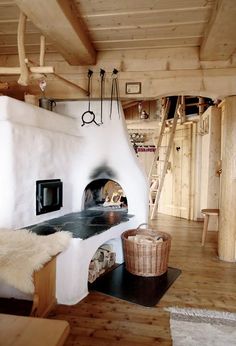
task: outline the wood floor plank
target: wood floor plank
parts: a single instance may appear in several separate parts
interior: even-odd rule
[[[141,346],[156,345],[171,346],[171,338],[169,324],[169,313],[163,309],[172,306],[202,308],[236,312],[236,277],[235,273],[236,263],[221,262],[217,256],[217,232],[208,232],[205,247],[201,247],[201,237],[203,222],[195,222],[159,214],[157,220],[150,221],[150,225],[155,229],[167,232],[172,235],[172,240],[169,265],[182,270],[181,274],[155,307],[147,308],[95,292],[90,293],[84,300],[73,306],[58,305],[49,317],[67,320],[70,324],[71,332],[66,342],[65,346],[115,346],[119,345],[126,346],[140,345]]]

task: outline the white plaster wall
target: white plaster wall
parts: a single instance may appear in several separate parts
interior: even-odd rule
[[[74,210],[73,201],[73,194],[76,193],[76,184],[74,184],[74,176],[73,169],[76,167],[77,153],[82,141],[76,131],[76,125],[72,119],[47,111],[7,97],[0,97],[0,133],[1,163],[0,186],[0,204],[1,208],[0,223],[0,228],[18,228],[26,226],[65,214]],[[36,216],[35,210],[36,206],[36,180],[47,179],[54,179],[59,177],[63,182],[64,187],[63,198],[63,208],[58,211]]]
[[[75,304],[85,297],[88,293],[88,273],[90,261],[95,253],[98,247],[107,242],[113,246],[113,249],[116,253],[116,263],[122,263],[124,262],[121,238],[120,235],[126,230],[135,228],[137,224],[136,216],[127,222],[117,225],[106,231],[84,240],[77,238],[72,239],[70,247],[57,258],[57,277],[56,281],[57,290],[56,295],[58,303],[70,305]]]
[[[40,222],[42,220],[62,215],[78,209],[73,207],[73,195],[77,190],[77,184],[79,183],[74,181],[74,165],[77,160],[77,152],[81,142],[78,137],[70,136],[60,133],[19,125],[15,125],[13,130],[14,162],[15,195],[14,202],[14,222],[13,227],[20,227],[34,223]],[[43,179],[55,179],[57,178],[61,179],[63,183],[63,209],[43,215],[35,215],[35,181]]]
[[[4,121],[0,121],[0,213],[1,227],[7,227],[9,224],[12,216],[14,212],[14,206],[13,202],[14,198],[14,182],[13,159],[13,154],[12,135],[11,126],[8,122]],[[1,113],[1,107],[0,110]]]

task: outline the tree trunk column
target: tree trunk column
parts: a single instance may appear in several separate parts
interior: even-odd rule
[[[219,229],[218,250],[219,258],[222,260],[231,262],[236,260],[235,244],[236,238],[236,214],[235,210],[236,206],[236,96],[226,98],[226,99],[222,107],[222,137],[221,148],[222,168],[220,194],[220,200]]]

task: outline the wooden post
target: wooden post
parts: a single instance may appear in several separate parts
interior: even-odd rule
[[[203,97],[199,97],[198,100],[199,117],[200,131],[202,134],[203,130],[203,121],[202,116],[204,112],[204,99]]]
[[[45,56],[45,36],[41,35],[40,38],[40,53],[39,62],[39,66],[44,66]]]
[[[186,120],[186,116],[185,101],[185,97],[183,94],[181,97],[181,123],[184,123]]]
[[[219,257],[221,260],[233,262],[236,260],[236,253],[235,248],[236,234],[235,230],[236,224],[235,201],[236,201],[236,143],[235,139],[236,127],[236,96],[226,98],[222,106],[222,132],[221,151],[222,167],[220,195],[219,231],[218,250]]]
[[[26,62],[26,57],[25,53],[24,40],[26,24],[26,19],[27,19],[26,15],[22,12],[20,12],[18,27],[17,37],[18,49],[19,61],[21,74],[18,80],[18,84],[25,86],[27,86],[29,81],[29,71]]]

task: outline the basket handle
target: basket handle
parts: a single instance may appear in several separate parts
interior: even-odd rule
[[[148,226],[148,223],[141,223],[137,228],[138,231],[141,227],[141,226],[145,226],[143,225]]]
[[[141,230],[141,226],[147,226],[147,228],[144,229],[144,231],[154,232],[153,231],[153,229],[152,228],[148,228],[148,227],[148,223],[143,223],[139,225],[136,230],[138,231]]]

